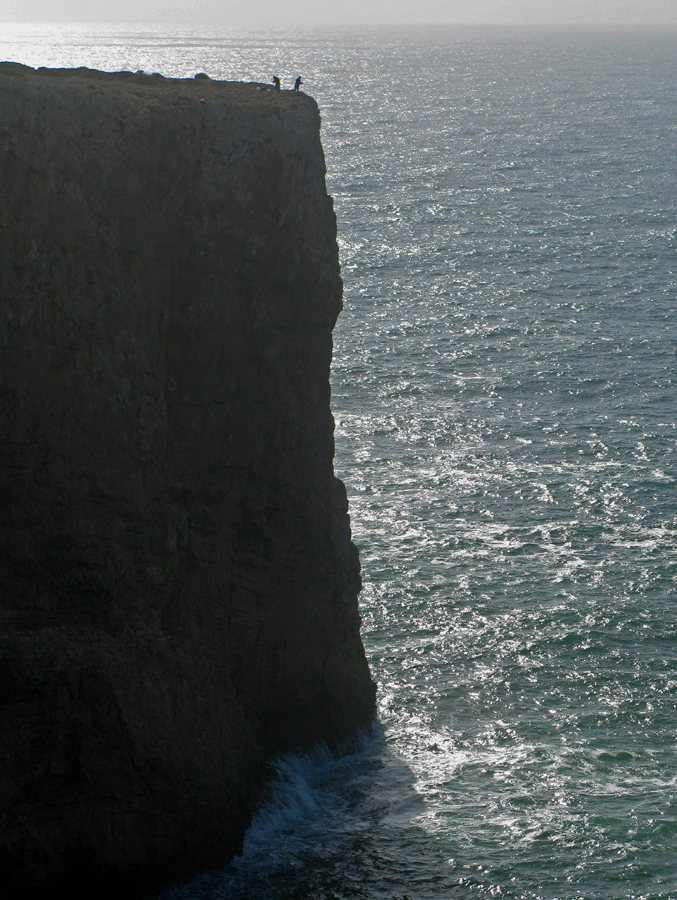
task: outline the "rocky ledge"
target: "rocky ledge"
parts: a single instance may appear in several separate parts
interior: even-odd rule
[[[3,63],[0,67],[0,632],[0,896],[55,896],[60,886],[74,895],[138,895],[228,860],[239,848],[271,756],[321,740],[340,741],[370,723],[375,694],[358,629],[359,561],[350,534],[345,488],[333,475],[333,422],[330,411],[331,331],[342,304],[335,217],[326,189],[317,106],[308,96],[250,85],[82,70],[54,71]]]

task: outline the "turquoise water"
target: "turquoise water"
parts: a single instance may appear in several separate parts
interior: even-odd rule
[[[332,402],[336,423],[336,470],[348,487],[353,530],[363,564],[362,616],[365,643],[379,691],[379,722],[372,736],[339,760],[321,749],[312,757],[280,761],[282,779],[248,836],[243,858],[173,894],[179,898],[426,900],[430,898],[677,898],[677,385],[677,33],[428,29],[232,35],[112,28],[9,27],[0,32],[0,55],[34,65],[85,65],[269,81],[277,73],[289,87],[298,73],[321,106],[329,188],[336,201],[346,305],[335,332]]]

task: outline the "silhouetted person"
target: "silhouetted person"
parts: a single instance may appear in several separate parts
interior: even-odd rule
[[[277,90],[280,90],[281,86],[280,79],[278,76],[273,76],[272,81],[274,85]]]
[[[294,87],[294,91],[299,91],[300,87],[303,83],[301,76],[298,76],[295,82]]]

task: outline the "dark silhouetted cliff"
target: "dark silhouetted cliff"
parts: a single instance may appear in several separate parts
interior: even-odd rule
[[[250,85],[78,71],[50,72],[0,65],[0,780],[0,891],[11,897],[67,885],[72,891],[141,890],[223,862],[238,849],[270,755],[320,739],[339,740],[371,721],[375,696],[359,634],[359,561],[350,537],[345,489],[333,475],[333,423],[330,411],[331,330],[342,305],[335,219],[326,191],[317,106],[301,93],[264,91]]]

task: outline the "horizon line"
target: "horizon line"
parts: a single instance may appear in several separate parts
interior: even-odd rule
[[[677,20],[631,21],[606,20],[592,21],[554,21],[550,22],[516,21],[509,22],[503,21],[451,20],[446,19],[419,21],[321,21],[310,23],[301,19],[297,20],[289,19],[284,22],[245,21],[228,23],[215,18],[201,19],[176,18],[172,19],[72,19],[68,18],[54,19],[12,19],[0,19],[0,25],[73,25],[154,26],[166,26],[189,25],[193,27],[250,28],[269,30],[305,28],[355,28],[390,27],[423,28],[444,26],[455,27],[530,28],[536,29],[551,28],[586,28],[594,29],[602,27],[621,28],[667,28],[677,30]]]

